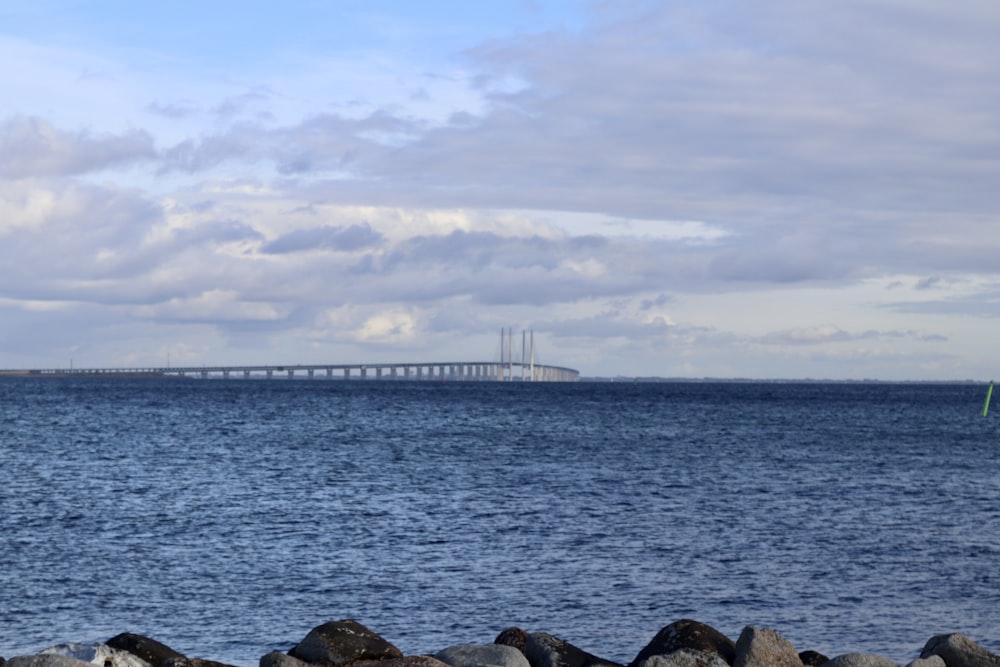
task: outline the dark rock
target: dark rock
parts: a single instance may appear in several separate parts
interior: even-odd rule
[[[729,667],[727,663],[720,656],[691,649],[679,649],[667,655],[655,655],[648,658],[642,663],[642,667]]]
[[[803,667],[803,663],[793,645],[776,631],[769,629],[746,626],[742,632],[735,646],[735,655],[733,667]]]
[[[835,657],[825,664],[829,667],[899,667],[899,664],[888,658],[879,655],[863,653],[850,653]]]
[[[926,643],[920,655],[921,658],[928,658],[935,655],[940,656],[948,667],[1000,667],[1000,658],[980,646],[964,635],[959,633],[953,633],[934,636]]]
[[[404,657],[400,650],[364,626],[353,620],[347,619],[323,624],[311,630],[301,642],[289,652],[289,655],[309,663],[338,667],[359,661],[370,660],[379,661]]]
[[[687,648],[719,656],[729,665],[733,664],[735,657],[735,643],[718,631],[708,625],[687,619],[682,619],[663,627],[627,667],[638,667],[647,659],[656,655],[668,655],[678,650]]]
[[[122,633],[106,641],[106,645],[112,648],[128,652],[140,658],[148,663],[153,667],[160,667],[165,660],[173,658],[184,658],[184,655],[157,641],[147,637],[131,633]]]
[[[520,628],[514,627],[503,629],[494,641],[495,644],[510,646],[516,648],[524,654],[527,652],[528,633]]]
[[[522,650],[508,645],[494,643],[486,645],[477,645],[467,644],[448,647],[436,653],[433,657],[453,667],[529,667],[529,663]]]
[[[234,666],[215,661],[196,658],[179,657],[167,658],[160,667],[234,667]]]
[[[299,659],[284,653],[275,651],[262,656],[259,661],[259,667],[306,667],[310,664]]]
[[[830,661],[828,657],[814,650],[807,650],[799,653],[799,657],[804,666],[805,667],[821,667]]]
[[[528,634],[524,653],[532,667],[623,667],[617,663],[600,658],[550,634],[538,632]]]

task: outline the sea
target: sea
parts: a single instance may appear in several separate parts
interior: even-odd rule
[[[707,623],[735,641],[747,625],[777,630],[800,651],[877,653],[905,665],[937,634],[961,632],[990,651],[1000,652],[1000,412],[981,415],[986,386],[980,383],[668,382],[509,383],[360,380],[40,377],[0,379],[0,655],[8,658],[71,642],[101,642],[123,631],[147,635],[189,656],[254,667],[266,652],[290,650],[315,625],[354,618],[408,654],[431,654],[454,644],[490,643],[506,627],[549,633],[602,658],[628,664],[662,627],[683,618]]]

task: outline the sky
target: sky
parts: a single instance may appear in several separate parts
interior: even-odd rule
[[[0,0],[0,369],[36,368],[498,361],[501,329],[533,332],[537,362],[577,369],[585,376],[790,379],[987,380],[1000,372],[1000,4],[992,0],[687,0],[427,0],[156,1]]]

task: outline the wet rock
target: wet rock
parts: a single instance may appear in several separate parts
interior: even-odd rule
[[[752,626],[746,626],[742,632],[735,647],[734,667],[804,667],[799,655],[791,643],[776,631],[769,629]]]
[[[933,636],[925,645],[919,658],[929,658],[936,655],[942,658],[948,667],[1000,667],[1000,657],[989,652],[961,633]]]
[[[829,658],[821,653],[813,650],[807,650],[799,653],[800,660],[805,667],[821,667],[829,662]]]
[[[826,663],[827,667],[899,667],[899,664],[888,658],[879,655],[863,653],[850,653],[835,657]]]
[[[729,665],[733,664],[735,657],[735,646],[734,642],[710,626],[693,620],[681,619],[661,629],[657,634],[627,667],[638,667],[649,658],[656,655],[668,655],[681,649],[690,649],[719,656]]]
[[[600,658],[548,633],[537,632],[528,634],[524,654],[532,667],[623,667],[617,663]]]
[[[908,663],[907,667],[947,667],[944,659],[937,655],[932,655],[926,658],[918,658]]]
[[[50,647],[38,652],[42,654],[60,655],[77,659],[90,664],[105,667],[150,667],[148,662],[126,651],[122,651],[103,644],[68,643]]]
[[[666,655],[653,655],[641,663],[643,667],[729,667],[728,663],[718,655],[692,649],[683,648]]]
[[[436,653],[433,657],[453,667],[529,667],[530,664],[522,650],[512,646],[494,643],[486,645],[465,644],[448,647]]]
[[[174,658],[184,658],[184,655],[157,641],[147,637],[131,633],[122,633],[104,642],[109,647],[130,653],[148,663],[153,667],[161,667],[164,661]]]
[[[308,667],[309,664],[299,659],[284,653],[274,651],[262,656],[259,661],[259,667]]]
[[[356,621],[347,619],[323,624],[311,630],[301,642],[288,653],[292,656],[309,663],[337,667],[364,660],[384,660],[403,657],[401,651],[378,635]]]
[[[92,667],[91,663],[68,656],[56,654],[35,654],[37,655],[16,656],[9,659],[5,662],[4,667]]]

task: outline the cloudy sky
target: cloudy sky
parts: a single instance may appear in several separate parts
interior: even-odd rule
[[[130,0],[0,0],[0,368],[231,364],[359,363],[498,359],[500,328],[534,331],[538,360],[594,375],[785,378],[983,379],[1000,374],[1000,39],[1000,5],[994,0],[686,0],[428,0],[212,0],[135,3]]]

